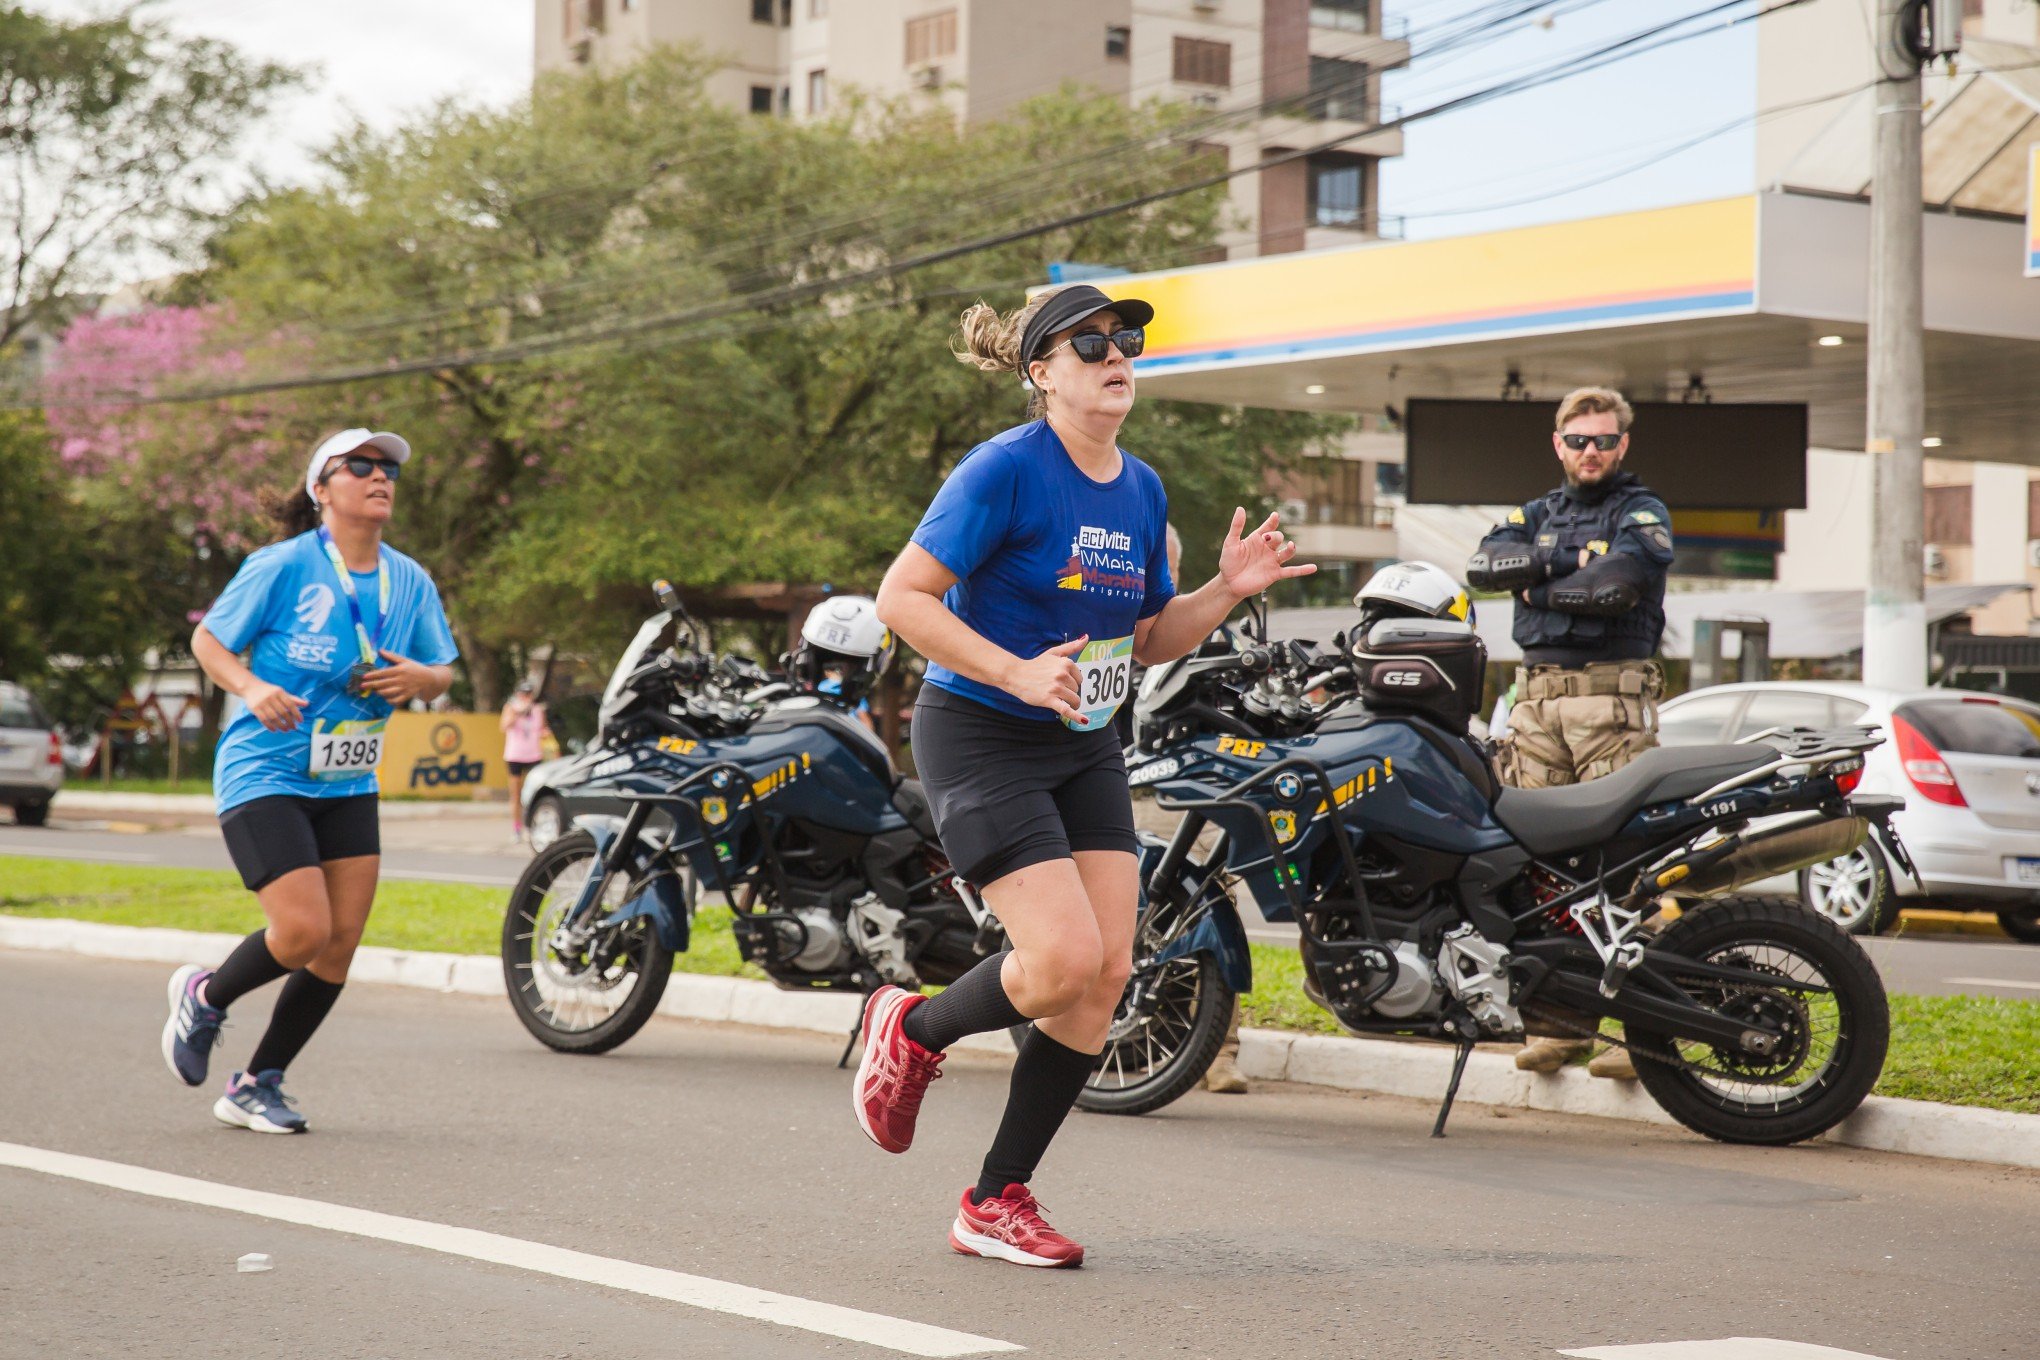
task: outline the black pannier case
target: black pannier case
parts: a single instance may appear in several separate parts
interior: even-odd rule
[[[1487,648],[1469,623],[1419,618],[1392,618],[1375,623],[1364,635],[1349,644],[1363,700],[1371,710],[1421,712],[1456,733],[1466,733],[1470,719],[1482,709]]]

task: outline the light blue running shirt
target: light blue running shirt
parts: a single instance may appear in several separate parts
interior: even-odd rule
[[[287,732],[271,732],[243,706],[223,735],[217,749],[213,780],[217,813],[257,798],[280,795],[340,797],[379,792],[374,773],[343,780],[319,779],[309,774],[313,724],[387,717],[392,707],[380,698],[351,696],[345,691],[350,670],[361,659],[353,619],[335,571],[315,531],[263,548],[249,557],[205,615],[202,623],[222,644],[238,654],[252,649],[248,664],[254,675],[308,701],[300,725]],[[381,647],[424,665],[450,664],[458,655],[438,592],[428,573],[414,560],[384,544],[381,551],[390,573],[389,618],[381,620],[378,571],[349,572],[366,629]]]

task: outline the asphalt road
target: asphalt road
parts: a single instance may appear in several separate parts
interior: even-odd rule
[[[1891,991],[1921,994],[1968,994],[2040,1001],[2040,947],[2003,939],[1945,936],[1924,939],[1888,936],[1864,942]],[[384,822],[384,877],[465,883],[506,888],[514,884],[529,855],[498,823],[466,818],[437,822],[425,819]],[[0,857],[12,854],[182,867],[228,869],[232,867],[215,825],[177,825],[125,832],[107,831],[98,822],[54,823],[40,830],[0,823]],[[1260,942],[1295,945],[1294,925],[1248,920],[1249,935]]]
[[[1736,1337],[1778,1338],[1877,1357],[1943,1360],[2040,1355],[2030,1264],[2040,1253],[2040,1173],[1817,1146],[1771,1150],[1726,1147],[1651,1127],[1462,1106],[1445,1141],[1429,1140],[1427,1104],[1285,1087],[1227,1098],[1200,1093],[1144,1120],[1074,1115],[1035,1186],[1091,1255],[1081,1272],[1036,1271],[953,1255],[944,1233],[1005,1096],[998,1061],[958,1054],[929,1096],[916,1149],[891,1158],[866,1143],[852,1122],[831,1039],[657,1020],[606,1058],[562,1058],[536,1046],[500,1001],[356,985],[291,1076],[314,1133],[274,1139],[219,1126],[207,1111],[214,1091],[183,1088],[162,1067],[163,967],[0,951],[0,1024],[11,1037],[0,1115],[0,1358],[261,1353],[306,1357],[806,1357],[886,1354],[888,1348],[647,1296],[669,1271],[879,1315],[896,1329],[937,1327],[1051,1356],[1371,1357],[1524,1360],[1582,1347]],[[599,1262],[574,1280],[411,1243],[488,1241],[495,1262],[569,1248]],[[300,1197],[285,1222],[209,1205],[250,1190]],[[246,1055],[269,1003],[258,995],[228,1030],[219,1073]],[[21,1168],[54,1152],[104,1160],[72,1176]],[[272,1257],[269,1273],[237,1274],[235,1259],[252,1251]],[[393,1231],[363,1210],[437,1226]]]

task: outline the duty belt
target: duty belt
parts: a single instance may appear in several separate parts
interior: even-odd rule
[[[1629,695],[1655,698],[1663,692],[1662,672],[1652,660],[1593,663],[1582,669],[1543,667],[1519,672],[1519,699],[1527,700],[1598,695]]]

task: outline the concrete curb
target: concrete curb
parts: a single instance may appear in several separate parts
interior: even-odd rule
[[[691,974],[675,971],[671,976],[656,1013],[682,1019],[809,1031],[846,1038],[861,1012],[861,998],[843,993],[789,991],[752,979]],[[76,920],[0,916],[0,948],[78,953],[87,956],[175,964],[193,962],[215,967],[243,937],[229,934],[124,926]],[[419,988],[447,993],[503,997],[507,996],[499,958],[363,946],[356,954],[348,980]],[[957,1046],[971,1052],[1013,1054],[1013,1045],[1006,1033],[970,1036]]]
[[[1438,1045],[1242,1029],[1238,1068],[1246,1076],[1439,1101],[1448,1083],[1453,1051]],[[1824,1138],[1850,1147],[2040,1169],[2040,1115],[1872,1096]],[[1673,1121],[1633,1082],[1595,1079],[1580,1068],[1567,1068],[1551,1075],[1517,1071],[1511,1054],[1477,1051],[1469,1059],[1459,1099],[1477,1104],[1672,1125]]]
[[[1438,1101],[1449,1079],[1452,1050],[1436,1045],[1242,1028],[1237,1067],[1247,1077]],[[1825,1137],[1830,1141],[1864,1149],[2040,1169],[2040,1116],[1873,1096]],[[792,1029],[846,1037],[859,1013],[859,999],[842,993],[787,991],[757,980],[673,973],[657,1011],[681,1019]],[[1673,1121],[1633,1082],[1594,1079],[1577,1067],[1546,1075],[1517,1071],[1511,1054],[1476,1051],[1469,1059],[1459,1098],[1467,1103],[1671,1125]],[[0,915],[0,948],[65,952],[97,957],[168,963],[218,964],[241,936]],[[363,946],[358,952],[349,979],[485,997],[506,995],[498,958]],[[958,1047],[986,1053],[1013,1053],[1007,1034],[972,1035]]]

